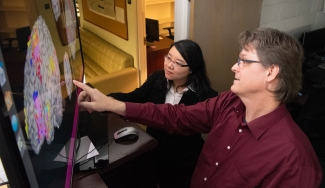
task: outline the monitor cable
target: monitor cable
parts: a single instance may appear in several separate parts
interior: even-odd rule
[[[76,163],[80,160],[85,156],[92,152],[96,149],[99,150],[108,143],[108,146],[110,146],[114,139],[110,139],[107,141],[103,141],[105,142],[100,143],[98,147],[93,149],[84,155],[80,157],[80,158],[75,161]],[[92,158],[88,159],[84,162],[82,164],[81,162],[79,166],[81,166],[87,164],[91,159]],[[93,159],[94,160],[96,159],[93,157],[92,157]],[[94,161],[94,165],[95,163],[95,161]]]
[[[96,149],[99,150],[104,146],[105,146],[107,142],[109,147],[110,145],[114,139],[110,139],[110,140],[102,142],[103,143],[98,144],[99,146],[97,148],[95,147],[90,151],[84,155],[80,157],[80,158],[75,161],[76,163],[80,160],[85,156],[91,153]],[[89,159],[86,161],[89,162]]]
[[[76,153],[77,153],[79,149],[81,141],[80,135],[78,131],[77,133],[77,142],[76,151],[75,149]]]

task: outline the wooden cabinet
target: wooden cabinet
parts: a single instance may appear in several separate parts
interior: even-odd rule
[[[22,27],[29,26],[31,25],[30,20],[30,16],[28,11],[28,7],[29,5],[26,6],[27,3],[30,3],[26,0],[0,0],[0,38],[3,43],[3,45],[7,45],[8,41],[2,41],[4,40],[2,39],[9,38],[16,38],[16,34],[15,31],[16,29]],[[18,46],[17,41],[13,41],[13,46]]]
[[[146,9],[145,13],[145,17],[148,18],[155,19],[159,21],[159,34],[163,36],[167,36],[169,35],[168,30],[164,30],[163,28],[165,27],[169,27],[174,26],[174,0],[145,0]]]
[[[164,69],[164,57],[168,52],[171,45],[174,41],[168,38],[164,37],[159,41],[154,41],[153,46],[147,47],[147,74],[148,76],[155,71],[162,70]]]

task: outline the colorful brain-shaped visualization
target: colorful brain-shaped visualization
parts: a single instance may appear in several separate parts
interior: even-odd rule
[[[25,129],[29,139],[30,139],[31,145],[35,153],[38,154],[44,141],[45,139],[49,145],[54,140],[54,127],[60,128],[63,114],[62,101],[60,82],[60,74],[56,52],[50,33],[44,19],[40,16],[35,23],[32,29],[27,52],[24,73],[24,97]]]

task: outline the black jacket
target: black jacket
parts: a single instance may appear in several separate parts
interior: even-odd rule
[[[176,174],[186,173],[182,175],[187,176],[185,181],[189,182],[193,172],[204,142],[200,134],[195,134],[190,136],[174,135],[155,129],[151,128],[147,124],[147,132],[158,141],[158,146],[154,152],[155,154],[153,158],[155,164],[158,165],[159,173],[167,173],[171,175],[176,168],[183,169],[183,172],[178,170],[175,171],[175,176],[179,176]],[[151,102],[157,104],[164,104],[167,91],[167,80],[163,71],[159,71],[151,74],[142,86],[129,93],[112,93],[108,95],[118,100],[126,102],[134,102],[138,103]],[[184,93],[179,103],[179,104],[183,103],[185,105],[192,105],[218,95],[218,93],[211,88],[203,94],[205,96],[197,96],[197,94],[190,89]],[[182,181],[182,177],[176,177],[177,181]],[[171,182],[171,178],[166,178],[166,181]]]

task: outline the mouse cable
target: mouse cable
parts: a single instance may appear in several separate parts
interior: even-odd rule
[[[78,140],[77,145],[75,150],[77,154],[78,151],[80,146],[81,140],[79,132],[77,132],[77,142]]]
[[[112,143],[114,139],[110,139],[107,141],[102,142],[104,143],[99,143],[101,144],[97,147],[95,147],[90,151],[84,155],[80,157],[80,158],[75,161],[76,163],[80,160],[85,156],[89,154],[95,150],[96,148],[96,150],[100,150],[102,147],[106,145],[107,142],[109,147]],[[89,162],[88,160],[86,163]]]
[[[94,147],[91,151],[83,155],[78,159],[74,162],[77,163],[78,163],[79,159],[80,160],[87,155],[93,152],[96,148]]]
[[[91,153],[96,149],[99,150],[104,146],[105,146],[108,141],[103,141],[105,142],[100,143],[98,147],[94,147],[92,150],[85,154],[75,161],[76,163],[80,160],[85,156]],[[109,145],[110,145],[113,139],[108,140],[110,141]],[[88,161],[86,163],[90,161],[88,159]]]
[[[112,143],[113,139],[109,139],[108,141],[103,141],[105,142],[100,143],[98,147],[94,147],[92,150],[85,154],[75,161],[75,163],[76,163],[82,159],[82,158],[91,153],[96,149],[96,150],[100,150],[102,147],[106,145],[107,142],[109,147],[111,143]],[[89,162],[88,160],[87,162]]]
[[[96,147],[99,149],[97,150],[101,149],[101,147],[105,146],[108,141],[108,146],[110,146],[114,139],[109,139],[109,140],[104,142],[104,144],[101,144],[103,145]],[[91,161],[91,158],[87,159],[85,162],[81,163],[81,161],[79,166],[82,166],[86,164]],[[94,161],[95,164],[95,157],[92,157]],[[81,158],[84,157],[83,155]],[[80,160],[79,158],[77,161]],[[93,151],[89,152],[90,153]]]

